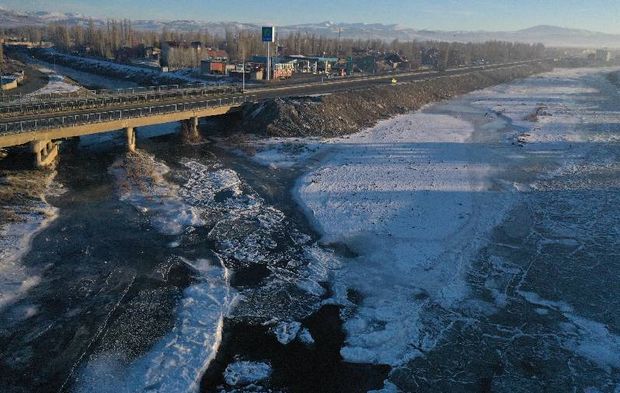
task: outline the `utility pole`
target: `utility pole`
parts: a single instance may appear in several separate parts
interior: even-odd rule
[[[271,80],[271,43],[275,43],[275,26],[263,26],[262,29],[262,41],[267,43],[267,59],[266,63],[267,81]]]
[[[270,79],[271,67],[271,58],[270,45],[270,41],[268,41],[267,44],[267,71],[267,81],[271,80]]]
[[[3,83],[3,74],[4,54],[4,49],[3,47],[4,43],[4,39],[0,39],[0,51],[2,56],[0,58],[0,93],[3,97],[4,96]]]
[[[337,56],[340,56],[341,48],[341,37],[342,29],[343,28],[339,27],[338,36],[338,41]]]
[[[242,61],[243,62],[242,69],[242,93],[245,94],[245,82],[246,78],[245,73],[246,75],[245,58],[245,52]]]

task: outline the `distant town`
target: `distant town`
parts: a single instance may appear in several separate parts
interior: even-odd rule
[[[379,39],[357,39],[319,36],[314,33],[292,32],[278,35],[278,28],[274,27],[272,44],[268,49],[259,31],[227,28],[224,34],[211,33],[205,29],[195,32],[173,31],[164,28],[159,32],[133,29],[131,20],[109,20],[102,26],[92,20],[71,26],[60,23],[51,23],[46,26],[24,26],[0,31],[5,52],[18,60],[25,54],[55,64],[63,64],[80,68],[80,62],[92,60],[170,74],[154,84],[192,79],[219,83],[244,81],[248,82],[279,81],[291,79],[306,80],[430,69],[435,70],[534,59],[568,56],[577,57],[601,63],[611,63],[617,57],[613,51],[597,48],[551,49],[539,44],[492,41],[481,43],[461,43],[433,41],[387,41]],[[24,68],[9,62],[3,62],[2,90],[16,89],[24,80]],[[125,78],[124,70],[99,63],[90,63],[84,66],[90,71]]]

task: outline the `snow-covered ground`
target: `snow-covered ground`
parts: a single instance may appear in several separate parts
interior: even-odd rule
[[[348,361],[388,364],[397,368],[433,350],[455,323],[467,320],[458,309],[488,315],[505,306],[507,299],[497,291],[496,304],[489,304],[473,298],[468,280],[476,254],[489,240],[491,232],[530,191],[537,188],[537,180],[555,176],[584,157],[584,152],[596,143],[618,143],[618,134],[608,130],[620,122],[619,112],[599,109],[599,102],[588,101],[587,96],[606,94],[601,69],[561,70],[473,93],[451,101],[430,106],[420,112],[397,117],[351,136],[324,142],[306,141],[313,154],[291,154],[279,140],[264,144],[254,157],[256,161],[274,167],[309,165],[313,170],[302,177],[293,193],[322,237],[323,244],[343,243],[358,256],[346,259],[334,273],[335,301],[349,306],[345,316],[346,343],[340,354]],[[604,324],[578,316],[569,307],[563,314],[571,323],[563,347],[606,367],[617,368],[620,354],[619,338]],[[523,295],[523,299],[538,305],[537,295]],[[292,142],[303,147],[304,142],[297,140]],[[604,342],[605,350],[595,342]]]
[[[48,76],[49,80],[46,86],[30,94],[30,95],[34,96],[39,95],[54,94],[71,93],[78,91],[81,87],[79,85],[68,83],[63,75],[59,74],[48,68],[42,66],[38,66],[37,69]]]
[[[95,86],[99,88],[110,89],[119,89],[136,87],[139,85],[135,82],[111,78],[77,70],[57,64],[50,64],[40,60],[29,59],[31,63],[40,67],[51,69],[57,74],[63,75],[71,79],[84,86]]]
[[[145,76],[149,76],[157,78],[163,81],[173,81],[177,84],[179,80],[188,83],[199,83],[220,84],[232,81],[231,80],[207,82],[202,79],[194,77],[191,75],[198,70],[192,69],[186,69],[170,72],[162,72],[158,70],[141,67],[132,65],[116,63],[109,61],[93,58],[70,55],[57,52],[52,49],[49,51],[59,58],[64,58],[76,63],[84,64],[124,75],[128,78],[140,78]]]

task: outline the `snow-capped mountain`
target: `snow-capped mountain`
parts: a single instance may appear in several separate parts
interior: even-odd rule
[[[609,34],[584,30],[542,25],[516,31],[445,31],[419,30],[394,24],[340,23],[327,21],[318,23],[310,23],[278,27],[278,33],[286,35],[297,32],[327,37],[337,37],[359,39],[377,39],[389,41],[396,39],[404,41],[409,40],[437,40],[459,42],[481,42],[491,40],[497,40],[532,43],[542,43],[549,46],[584,47],[599,47],[620,48],[620,35]],[[261,27],[256,24],[233,22],[209,22],[193,20],[134,20],[131,25],[137,30],[158,30],[197,31],[207,29],[210,33],[223,35],[226,30],[257,30]],[[0,8],[0,25],[7,28],[30,25],[39,26],[52,22],[63,23],[69,25],[86,25],[91,18],[77,13],[54,13],[42,11],[34,12],[21,12]],[[105,25],[104,19],[93,19],[96,25]]]

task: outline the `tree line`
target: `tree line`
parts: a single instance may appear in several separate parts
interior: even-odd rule
[[[193,32],[173,31],[165,28],[160,32],[135,30],[130,20],[112,20],[97,24],[92,20],[85,26],[76,25],[70,26],[60,23],[52,23],[44,27],[24,27],[6,32],[34,42],[51,41],[58,50],[65,52],[85,52],[88,48],[88,54],[110,59],[117,59],[119,51],[125,48],[161,47],[164,41],[189,42],[200,41],[204,47],[227,50],[230,58],[237,61],[255,54],[265,54],[265,45],[261,42],[260,31],[226,29],[223,35],[212,33],[205,29]],[[343,39],[327,37],[298,31],[278,38],[277,45],[273,45],[274,54],[298,54],[339,57],[362,56],[385,53],[396,53],[407,59],[409,64],[414,67],[423,64],[430,64],[438,68],[443,68],[487,62],[492,63],[540,58],[545,55],[545,47],[541,44],[530,44],[495,41],[480,43],[462,43],[415,41],[402,41],[396,40],[389,42],[377,39]],[[189,59],[195,65],[195,56],[178,56]]]

